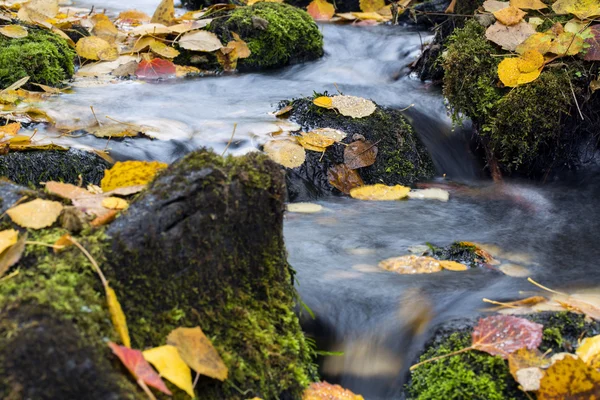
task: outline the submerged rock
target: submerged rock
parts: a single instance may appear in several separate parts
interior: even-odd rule
[[[354,141],[358,138],[363,138],[378,147],[375,164],[356,169],[365,184],[384,183],[390,185],[400,184],[410,185],[420,180],[430,179],[434,174],[434,167],[427,150],[400,111],[385,108],[378,106],[372,115],[362,118],[354,118],[341,115],[336,111],[315,106],[309,98],[291,101],[293,109],[290,114],[290,119],[301,125],[304,130],[319,128],[335,128],[347,133],[346,139],[327,148],[325,153],[306,150],[306,161],[299,167],[287,170],[288,193],[291,200],[309,199],[330,193],[341,193],[329,183],[328,170],[333,166],[344,163],[344,155],[345,145]]]
[[[293,271],[287,262],[282,230],[285,188],[281,170],[265,157],[257,154],[236,158],[222,158],[207,150],[199,150],[170,166],[131,205],[107,230],[86,231],[77,238],[98,262],[117,294],[127,319],[133,348],[143,349],[165,344],[166,337],[173,328],[200,326],[213,343],[229,370],[229,378],[224,382],[204,377],[200,378],[195,390],[199,399],[297,398],[314,377],[312,354],[293,311],[296,295],[293,285]],[[106,339],[119,341],[106,310],[106,299],[100,283],[87,260],[75,246],[57,254],[46,247],[27,246],[25,259],[18,264],[20,273],[0,284],[0,370],[4,371],[0,380],[0,398],[72,399],[146,398],[144,393],[136,387],[128,372],[117,363],[106,345]],[[56,228],[30,232],[30,240],[53,243],[66,231]],[[168,383],[176,398],[184,398],[185,394]],[[3,189],[0,198],[14,199],[19,194],[9,197]],[[0,230],[11,226],[5,219],[0,225]]]

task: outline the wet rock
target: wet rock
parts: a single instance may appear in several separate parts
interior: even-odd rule
[[[359,175],[366,184],[381,183],[392,185],[397,184],[410,185],[418,181],[431,178],[434,174],[434,167],[428,152],[408,122],[399,111],[378,106],[375,112],[368,117],[355,119],[341,115],[335,111],[315,106],[309,97],[292,101],[293,109],[290,114],[290,119],[301,125],[304,130],[310,130],[316,128],[332,128],[344,131],[347,135],[342,144],[338,143],[328,147],[324,155],[314,151],[306,151],[306,162],[297,168],[287,170],[288,191],[290,200],[309,199],[332,193],[341,193],[329,183],[328,170],[333,166],[344,162],[345,144],[351,143],[354,135],[360,135],[377,146],[378,152],[374,165],[357,169]]]
[[[0,156],[0,175],[18,184],[28,186],[38,186],[40,182],[51,181],[60,181],[75,184],[79,182],[80,176],[84,184],[99,184],[104,174],[104,170],[109,168],[109,164],[103,159],[94,153],[70,148],[68,151],[37,151],[15,152]]]
[[[143,349],[164,344],[167,335],[173,328],[200,326],[213,343],[229,369],[228,381],[222,382],[204,377],[200,378],[196,390],[199,399],[297,398],[314,376],[311,353],[293,310],[296,294],[293,284],[293,271],[287,263],[282,231],[285,191],[283,176],[278,166],[259,154],[224,159],[206,150],[199,150],[178,161],[163,172],[108,229],[85,230],[77,238],[98,262],[117,294],[127,319],[133,347]],[[0,284],[0,311],[3,316],[0,326],[0,398],[81,399],[141,399],[146,397],[106,347],[106,339],[119,341],[107,312],[104,292],[87,259],[74,247],[57,254],[46,247],[28,245],[25,257],[18,265],[20,273]],[[60,227],[29,232],[30,240],[53,243],[66,231]],[[23,188],[0,181],[1,207],[8,207]],[[185,394],[168,383],[176,398],[184,398]],[[0,230],[11,225],[3,218]],[[236,387],[245,388],[243,396]]]

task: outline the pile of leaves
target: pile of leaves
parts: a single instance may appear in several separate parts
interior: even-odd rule
[[[360,0],[359,5],[361,9],[353,12],[336,13],[334,4],[330,3],[326,0],[313,0],[307,7],[307,11],[316,21],[343,22],[348,22],[357,23],[360,25],[370,25],[388,22],[396,20],[403,12],[407,10],[413,0],[402,0],[386,4],[385,0]]]

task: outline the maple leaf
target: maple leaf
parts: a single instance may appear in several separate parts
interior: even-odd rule
[[[330,20],[335,13],[335,9],[333,5],[324,0],[313,0],[307,7],[308,14],[316,20]]]
[[[110,341],[108,345],[116,356],[120,359],[123,364],[130,372],[143,389],[146,390],[145,385],[151,386],[168,395],[172,394],[160,377],[152,368],[140,350],[131,349],[127,347],[118,345]]]
[[[139,64],[137,68],[135,73],[138,78],[142,79],[155,80],[175,75],[176,71],[176,66],[170,61],[159,58],[155,58],[151,60],[142,60]]]

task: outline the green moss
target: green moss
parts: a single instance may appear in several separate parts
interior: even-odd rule
[[[462,263],[473,268],[483,266],[481,258],[477,254],[477,247],[467,242],[455,242],[445,247],[439,247],[429,244],[430,248],[430,252],[433,257],[443,260],[450,260]]]
[[[0,89],[7,87],[25,76],[30,76],[30,82],[56,86],[73,75],[74,71],[74,62],[75,52],[70,48],[65,40],[48,31],[37,28],[30,27],[28,36],[21,39],[11,39],[0,35]]]

